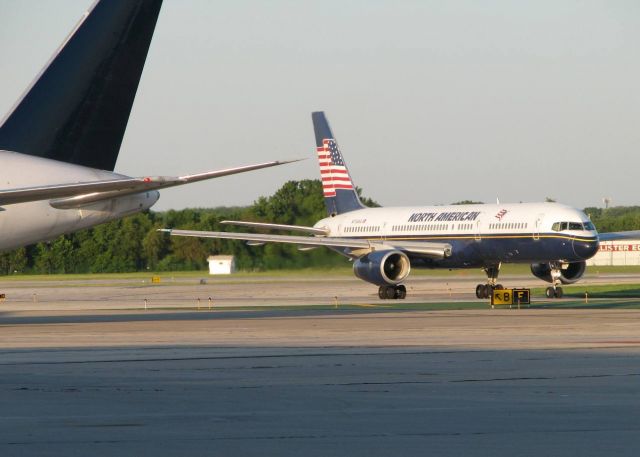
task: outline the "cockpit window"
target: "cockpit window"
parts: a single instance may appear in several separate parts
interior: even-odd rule
[[[581,231],[586,230],[591,231],[595,230],[594,225],[590,222],[584,222],[586,223],[578,222],[557,222],[552,225],[552,231],[564,231],[568,230],[577,231]]]

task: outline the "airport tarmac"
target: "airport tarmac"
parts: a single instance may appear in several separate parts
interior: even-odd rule
[[[68,310],[61,305],[63,292],[50,302],[53,309],[43,309],[47,302],[37,301],[38,309],[4,309],[0,314],[0,455],[203,455],[239,456],[290,455],[442,455],[446,456],[637,455],[640,443],[640,309],[486,309],[459,311],[420,311],[369,306],[370,290],[360,297],[363,306],[356,308],[264,307],[253,311],[221,307],[212,309],[140,309],[116,306],[147,286],[122,283],[110,298],[108,284],[77,284],[72,287],[24,283],[14,289],[6,287],[9,306],[14,292],[33,290],[54,294],[54,289],[81,289],[88,306],[78,297]],[[279,280],[262,282],[240,281],[245,294],[273,299],[283,291]],[[441,288],[433,278],[420,278],[420,287]],[[303,280],[313,303],[322,293]],[[345,291],[357,284],[345,279]],[[197,283],[175,287],[211,287]],[[107,306],[95,308],[106,297]]]
[[[378,304],[377,287],[349,275],[337,275],[323,274],[263,277],[247,276],[211,277],[204,274],[202,276],[184,277],[161,276],[161,283],[153,284],[150,277],[141,279],[121,279],[117,278],[66,280],[60,282],[45,280],[31,281],[4,279],[0,282],[0,292],[5,294],[6,298],[0,305],[0,311],[56,310],[143,309],[186,309],[220,307],[291,305],[299,306],[308,305],[358,304]],[[486,281],[484,275],[467,271],[461,271],[443,276],[411,276],[407,282],[407,297],[402,303],[475,302],[475,286]],[[640,283],[640,276],[631,274],[602,275],[592,274],[580,281],[580,285],[616,284]],[[503,275],[500,282],[507,287],[542,288],[548,284],[530,275]]]

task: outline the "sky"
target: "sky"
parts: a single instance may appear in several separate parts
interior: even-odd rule
[[[603,206],[602,197],[611,198],[613,205],[640,205],[640,181],[633,170],[640,169],[640,2],[630,1],[347,1],[258,1],[164,0],[115,171],[132,176],[184,174],[280,159],[309,158],[302,162],[163,191],[155,209],[249,205],[259,197],[273,194],[286,180],[319,178],[310,112],[325,110],[355,184],[383,206],[445,204],[462,200],[493,202],[541,201],[548,197],[575,207]],[[88,0],[0,0],[0,117],[6,113],[92,2]]]

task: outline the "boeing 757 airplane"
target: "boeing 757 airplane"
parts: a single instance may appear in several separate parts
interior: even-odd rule
[[[250,222],[228,221],[224,223],[264,229],[298,231],[314,236],[298,236],[163,229],[173,235],[247,240],[252,243],[281,242],[310,247],[325,246],[353,260],[353,269],[356,276],[379,287],[378,294],[381,299],[406,298],[406,287],[402,283],[406,280],[412,267],[455,269],[466,268],[483,268],[487,275],[487,282],[476,286],[476,297],[488,298],[494,288],[503,288],[497,283],[500,266],[504,263],[530,263],[532,274],[552,284],[546,291],[547,298],[562,297],[563,291],[560,285],[574,283],[585,273],[586,261],[598,251],[599,240],[637,237],[640,232],[623,232],[599,235],[585,212],[557,203],[484,204],[447,206],[367,208],[360,201],[342,154],[323,112],[313,112],[312,117],[324,196],[328,217],[319,221],[312,227],[306,227]]]
[[[0,250],[6,250],[57,237],[62,234],[89,227],[150,208],[159,198],[158,189],[279,165],[286,162],[269,162],[184,176],[129,177],[113,172],[161,5],[163,0],[104,0],[95,2],[0,125]]]

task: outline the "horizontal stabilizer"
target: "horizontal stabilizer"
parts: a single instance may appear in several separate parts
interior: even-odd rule
[[[296,162],[295,161],[275,161],[184,176],[178,177],[154,177],[126,178],[98,181],[60,184],[16,189],[0,190],[0,206],[43,200],[51,200],[50,205],[59,209],[77,208],[96,202],[143,192],[162,189],[205,180],[266,168]]]

